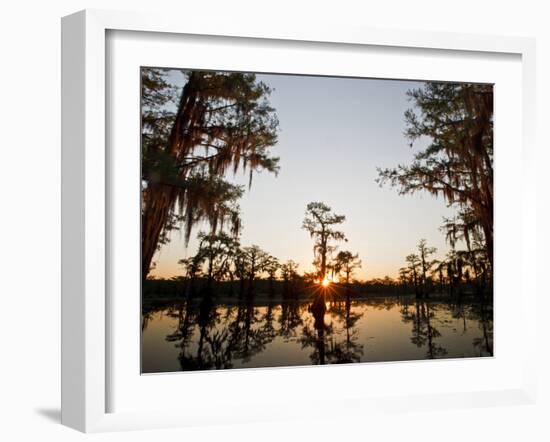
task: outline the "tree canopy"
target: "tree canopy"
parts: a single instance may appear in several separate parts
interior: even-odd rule
[[[250,187],[254,171],[263,169],[274,173],[278,172],[278,158],[271,155],[270,149],[277,142],[278,118],[267,100],[271,90],[252,74],[205,71],[179,71],[185,78],[185,84],[180,91],[168,79],[166,70],[143,68],[142,76],[142,276],[147,277],[153,256],[164,235],[171,229],[183,227],[187,241],[194,225],[203,220],[209,221],[213,234],[226,223],[231,223],[234,235],[238,233],[240,226],[239,211],[237,202],[243,192],[243,188],[225,181],[226,172],[248,171]]]
[[[420,88],[409,91],[408,95],[414,106],[404,114],[407,125],[405,135],[411,142],[411,146],[421,138],[428,140],[427,147],[417,152],[411,165],[399,165],[394,168],[379,169],[378,183],[383,184],[388,182],[403,194],[425,191],[437,196],[443,196],[448,203],[460,209],[456,222],[461,224],[468,232],[476,231],[478,235],[483,237],[484,249],[492,268],[493,243],[493,85],[478,84],[444,83],[428,82]]]
[[[358,254],[354,254],[349,251],[339,251],[336,257],[334,266],[336,273],[342,272],[344,275],[346,284],[349,284],[352,275],[355,269],[361,268],[362,264]]]

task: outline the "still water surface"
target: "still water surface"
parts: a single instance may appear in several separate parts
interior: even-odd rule
[[[238,305],[222,304],[216,305],[206,302],[187,305],[183,302],[150,309],[143,314],[142,331],[142,373],[149,373],[232,368],[265,367],[361,362],[392,361],[493,356],[492,310],[488,307],[472,303],[454,304],[446,302],[416,301],[413,296],[326,302],[326,312],[312,312],[310,303],[302,302],[242,304]]]

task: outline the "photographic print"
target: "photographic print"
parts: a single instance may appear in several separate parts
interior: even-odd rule
[[[493,84],[480,84],[233,72],[141,67],[141,373],[157,373],[204,370],[483,357],[493,356]]]

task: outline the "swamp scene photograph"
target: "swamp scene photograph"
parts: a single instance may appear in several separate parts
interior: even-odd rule
[[[190,70],[142,67],[141,72],[141,254],[142,272],[141,373],[157,373],[202,370],[487,357],[493,356],[493,85],[479,84]]]

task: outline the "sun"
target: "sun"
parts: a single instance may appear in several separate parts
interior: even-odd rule
[[[322,286],[324,287],[328,287],[330,285],[330,281],[329,279],[325,277],[321,283]]]

